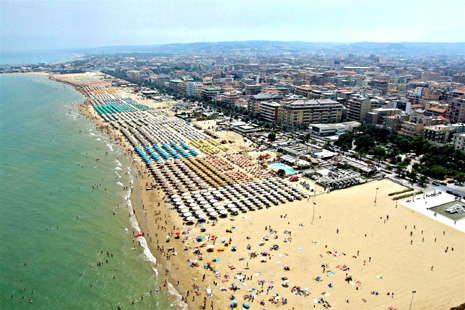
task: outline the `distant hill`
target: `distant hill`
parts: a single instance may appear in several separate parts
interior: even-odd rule
[[[170,55],[175,54],[212,54],[216,55],[237,53],[244,54],[281,55],[288,54],[315,54],[322,53],[330,55],[334,55],[350,53],[359,54],[394,55],[402,56],[427,55],[465,55],[465,42],[453,43],[431,43],[427,42],[421,43],[410,42],[390,43],[367,42],[347,43],[306,42],[294,41],[287,42],[281,41],[226,41],[222,42],[212,42],[178,43],[149,45],[131,46],[114,46],[86,49],[80,49],[76,51],[90,54],[101,53],[139,53],[162,54]]]

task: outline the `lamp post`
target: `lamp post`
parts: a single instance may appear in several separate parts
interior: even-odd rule
[[[413,301],[414,295],[416,292],[417,291],[412,291],[412,297],[411,302],[409,306],[409,310],[411,310],[411,308]]]
[[[313,202],[313,209],[312,224],[313,224],[315,213],[316,202]]]
[[[377,187],[376,190],[374,202],[375,206],[376,205],[377,199],[377,194],[379,187]]]

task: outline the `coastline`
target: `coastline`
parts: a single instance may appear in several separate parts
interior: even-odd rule
[[[454,243],[463,239],[463,235],[426,218],[422,215],[402,206],[398,207],[388,196],[389,192],[402,189],[399,185],[386,181],[380,181],[310,198],[318,203],[321,209],[317,211],[317,218],[314,224],[298,216],[308,211],[309,200],[286,204],[285,210],[280,206],[265,211],[251,212],[244,216],[240,215],[213,226],[206,223],[208,235],[233,238],[240,251],[234,252],[227,249],[228,255],[216,254],[221,257],[222,263],[214,266],[223,275],[240,272],[242,255],[246,256],[247,237],[251,236],[255,245],[262,234],[266,234],[271,226],[281,232],[291,228],[295,242],[304,246],[295,250],[293,243],[279,245],[285,250],[283,257],[272,257],[276,264],[286,260],[302,271],[283,274],[281,266],[271,266],[250,259],[242,269],[249,274],[249,262],[253,271],[260,270],[262,278],[275,280],[282,274],[290,278],[292,284],[307,285],[310,280],[304,281],[317,275],[321,259],[327,250],[321,248],[324,241],[332,250],[336,249],[343,254],[335,256],[334,260],[340,259],[339,265],[349,260],[352,268],[362,280],[363,284],[357,285],[357,292],[350,290],[351,286],[340,288],[341,295],[358,298],[358,303],[353,302],[351,306],[363,309],[384,309],[392,304],[401,307],[408,305],[411,295],[406,293],[412,285],[419,290],[419,298],[423,298],[423,303],[416,301],[421,305],[435,304],[450,305],[442,296],[427,297],[425,291],[431,295],[432,290],[422,286],[417,279],[434,280],[433,274],[428,274],[430,265],[434,263],[435,270],[441,270],[442,265],[452,264],[463,256],[463,250]],[[157,274],[161,282],[166,279],[166,289],[175,295],[173,288],[186,300],[189,309],[199,309],[203,307],[202,297],[206,286],[211,286],[215,290],[215,295],[208,301],[207,308],[210,308],[210,300],[215,303],[215,309],[225,309],[229,307],[228,297],[230,292],[218,293],[215,282],[228,287],[228,279],[223,280],[201,268],[189,268],[186,261],[193,258],[191,250],[195,247],[195,240],[191,239],[191,244],[181,244],[173,239],[168,242],[166,236],[182,231],[194,236],[201,234],[200,228],[192,226],[184,226],[177,213],[166,206],[162,192],[158,190],[144,190],[150,183],[149,173],[144,163],[131,152],[132,148],[119,131],[112,128],[99,117],[86,97],[84,103],[79,106],[79,112],[88,118],[104,133],[118,143],[137,171],[130,197],[137,224],[145,235],[139,239],[141,246],[147,245],[156,260]],[[396,261],[395,266],[403,266],[398,271],[390,266],[391,262],[387,257],[388,253],[399,253],[412,256],[416,260],[431,254],[432,249],[440,253],[444,251],[445,246],[454,246],[456,251],[443,258],[435,254],[431,261],[408,265],[401,261]],[[412,223],[416,223],[417,228],[425,229],[428,245],[426,249],[421,248],[421,243],[416,240],[413,248],[408,245],[409,238],[405,236],[401,238],[404,242],[399,247],[397,237],[389,234],[404,232],[404,223],[411,229]],[[274,288],[292,301],[292,307],[299,309],[308,309],[319,293],[324,290],[325,299],[328,295],[326,283],[319,289],[312,288],[314,296],[309,299],[295,296],[282,288]],[[344,205],[351,200],[358,201],[367,215],[354,221],[360,221],[362,228],[355,227],[341,219],[353,217],[356,209],[338,210],[335,205]],[[373,290],[385,292],[396,291],[396,298],[380,301],[366,291]],[[373,208],[371,194],[378,185],[382,185],[379,195],[378,208]],[[185,298],[188,292],[194,293],[193,284],[202,285],[202,296],[198,298],[193,294]],[[310,246],[319,250],[307,257],[298,256],[301,250],[309,251]],[[400,285],[394,281],[405,277],[405,272],[414,274],[411,279],[407,278],[405,285]],[[331,304],[337,308],[344,308],[344,299],[336,300],[335,296]],[[225,226],[238,227],[233,233],[234,237],[225,232]],[[283,223],[283,212],[289,212],[289,222]],[[174,247],[177,255],[168,254],[167,247]],[[454,240],[449,240],[440,236],[443,229],[447,236],[452,236]],[[372,256],[376,263],[364,267],[369,255],[370,264]],[[308,261],[313,263],[312,268],[298,265]],[[216,253],[211,254],[205,253],[205,258],[211,260]],[[343,281],[339,274],[331,281]],[[295,225],[306,221],[305,228]],[[380,277],[373,280],[369,278],[379,273]],[[80,87],[67,83],[82,93]],[[195,282],[200,280],[205,275],[205,283]],[[343,257],[345,251],[353,257]],[[255,227],[253,232],[248,231],[247,227]],[[357,261],[359,248],[362,257]],[[415,249],[415,254],[409,254],[410,249]],[[276,307],[267,301],[267,307]],[[386,223],[386,213],[391,217]],[[253,285],[251,275],[249,285]],[[436,236],[440,237],[436,245]],[[338,212],[337,219],[333,212]],[[435,243],[430,244],[433,237]],[[241,286],[247,284],[241,281]],[[170,270],[167,274],[163,270]],[[267,299],[271,296],[263,296]]]
[[[41,71],[39,72],[18,72],[6,73],[2,73],[0,74],[7,75],[34,75],[47,76],[51,76],[51,74],[46,72]]]
[[[164,208],[160,208],[156,211],[154,207],[150,206],[145,211],[145,207],[158,202],[164,203],[159,194],[150,196],[150,192],[146,193],[142,184],[150,180],[147,178],[148,172],[145,166],[140,161],[135,162],[132,154],[127,151],[130,146],[123,138],[120,132],[115,130],[106,124],[89,105],[89,101],[80,87],[71,84],[61,80],[55,80],[61,83],[68,84],[74,88],[84,96],[84,101],[78,108],[79,113],[87,118],[95,124],[96,128],[118,143],[120,148],[131,163],[133,168],[137,171],[129,194],[130,207],[133,211],[133,217],[135,217],[135,224],[140,228],[140,232],[144,232],[145,236],[134,238],[139,241],[146,257],[149,261],[150,256],[155,257],[155,263],[152,259],[151,263],[155,265],[154,271],[159,278],[159,282],[163,282],[164,277],[167,281],[167,288],[170,294],[174,296],[180,309],[187,309],[187,305],[181,300],[181,292],[185,293],[188,289],[188,284],[183,280],[187,278],[181,273],[175,271],[172,264],[167,262],[157,249],[156,242],[160,243],[164,240],[152,228],[148,221],[153,222],[157,219],[167,219],[168,226],[176,225],[170,218]],[[199,304],[188,303],[189,309],[198,309]],[[181,260],[187,260],[183,252],[180,253]],[[171,270],[168,275],[162,271],[167,269]],[[145,213],[146,217],[140,216]],[[131,224],[136,230],[135,225]],[[176,266],[177,271],[180,267]],[[155,217],[154,211],[157,213]],[[158,236],[154,238],[151,236]]]

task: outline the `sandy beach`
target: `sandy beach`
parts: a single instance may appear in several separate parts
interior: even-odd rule
[[[330,306],[335,309],[407,309],[412,303],[412,309],[448,309],[464,302],[465,280],[465,236],[463,232],[428,217],[392,200],[388,194],[405,188],[389,181],[377,181],[304,199],[244,213],[216,221],[209,220],[203,225],[185,225],[163,191],[156,189],[148,191],[144,188],[155,182],[138,156],[129,151],[132,147],[120,132],[107,125],[87,102],[80,107],[80,112],[95,122],[96,126],[119,143],[139,171],[134,191],[141,191],[132,197],[135,214],[152,253],[156,256],[160,278],[166,277],[167,283],[163,289],[175,288],[192,309],[228,309],[232,298],[236,300],[240,310],[246,301],[252,309],[320,309]],[[207,251],[208,245],[215,247],[211,253]],[[376,205],[373,199],[378,188]],[[175,237],[177,232],[181,233],[179,239]]]

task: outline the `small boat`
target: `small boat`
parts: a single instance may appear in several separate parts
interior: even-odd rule
[[[96,157],[96,161],[99,161],[101,159],[97,158]]]
[[[142,233],[139,233],[134,236],[136,237],[144,236],[144,235],[143,231]]]

